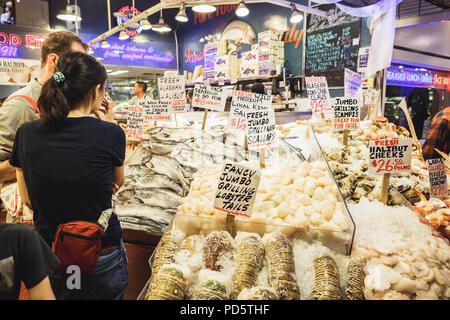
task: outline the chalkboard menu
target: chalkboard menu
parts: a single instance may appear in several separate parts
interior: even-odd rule
[[[336,19],[329,21],[326,18],[316,15],[309,14],[307,18],[305,67],[305,76],[325,76],[329,87],[344,87],[344,73],[345,67],[357,72],[357,66],[360,32],[360,18],[351,16],[344,13],[333,4],[319,5],[318,9],[337,15]]]

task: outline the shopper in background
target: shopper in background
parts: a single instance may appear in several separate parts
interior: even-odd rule
[[[261,83],[254,83],[251,87],[251,92],[253,93],[262,94],[266,94],[265,88],[263,84]]]
[[[147,88],[147,84],[144,82],[139,81],[135,83],[133,90],[133,92],[135,95],[133,98],[128,101],[128,104],[131,105],[137,105],[138,101],[148,98],[147,93],[146,95]]]
[[[112,194],[122,185],[124,177],[125,139],[124,131],[117,125],[113,123],[113,103],[102,103],[105,93],[106,72],[104,67],[92,56],[82,53],[68,53],[60,58],[52,77],[44,84],[38,103],[41,108],[41,119],[21,126],[17,133],[10,162],[16,169],[20,193],[25,203],[31,206],[35,213],[35,228],[49,245],[52,241],[58,225],[72,221],[81,221],[96,222],[103,211],[112,207]],[[128,281],[128,271],[126,254],[122,241],[122,230],[117,217],[113,212],[109,220],[109,224],[102,238],[102,247],[95,270],[90,274],[82,273],[81,290],[69,290],[66,285],[67,275],[52,275],[51,279],[53,290],[57,299],[121,299]],[[106,115],[102,114],[99,109],[102,104],[106,109]],[[90,116],[93,112],[99,119]]]
[[[18,300],[22,281],[28,290],[28,295],[31,300],[56,300],[50,284],[49,277],[53,270],[60,262],[50,248],[36,231],[27,226],[18,224],[0,224],[0,300]]]
[[[67,31],[60,31],[49,34],[42,45],[41,54],[41,69],[37,79],[32,79],[27,86],[15,92],[4,102],[0,111],[0,184],[10,180],[15,180],[15,169],[9,165],[9,159],[11,155],[14,139],[17,129],[23,124],[38,118],[38,108],[36,102],[40,94],[42,86],[50,77],[53,72],[59,57],[64,54],[70,52],[86,52],[87,47],[77,35]]]
[[[450,106],[437,113],[431,121],[430,128],[426,136],[426,140],[422,149],[424,159],[441,158],[441,156],[434,150],[435,148],[446,154],[450,154]]]

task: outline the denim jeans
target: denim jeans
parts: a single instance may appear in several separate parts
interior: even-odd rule
[[[50,279],[53,291],[57,300],[121,300],[128,282],[128,261],[126,255],[126,250],[121,240],[120,248],[108,254],[99,257],[95,270],[90,274],[81,273],[81,278],[78,284],[74,274],[63,275],[51,274]]]

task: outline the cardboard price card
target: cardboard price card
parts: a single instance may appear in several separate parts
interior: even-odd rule
[[[211,110],[223,112],[224,111],[227,97],[227,95],[224,88],[218,87],[214,87],[207,85],[196,84],[194,88],[192,103],[193,107],[205,108]]]
[[[233,163],[225,163],[223,167],[215,197],[214,204],[214,208],[225,213],[250,217],[252,212],[253,203],[254,203],[261,176],[260,171],[246,166]]]
[[[443,158],[438,158],[434,159],[430,159],[426,160],[427,164],[427,168],[429,172],[430,190],[430,198],[442,198],[448,196],[448,188],[446,172],[445,163]]]
[[[360,99],[354,98],[346,98],[334,98],[333,100],[334,119],[334,130],[341,130],[345,129],[350,130],[354,130],[359,129],[360,125]]]
[[[326,79],[325,77],[305,77],[305,81],[308,95],[310,102],[313,114],[324,113],[328,113],[332,111],[330,104],[330,96]]]
[[[267,109],[269,110],[253,111],[249,111],[246,116],[247,120],[247,139],[249,148],[264,148],[269,146],[275,143],[275,113],[273,109]]]
[[[272,102],[272,97],[268,95],[260,94],[236,90],[234,90],[232,95],[232,99],[230,111],[229,116],[229,125],[231,129],[241,133],[247,133],[247,112],[251,111],[266,110],[270,110]]]
[[[144,109],[144,120],[145,124],[155,121],[162,122],[172,122],[172,105],[170,101],[150,100],[149,99],[141,102],[140,103]]]
[[[177,112],[183,106],[186,111],[186,101],[185,80],[184,76],[180,75],[174,75],[176,76],[162,77],[158,79],[158,87],[160,95],[160,101],[171,101],[172,105],[177,107]]]
[[[125,131],[127,140],[139,141],[142,140],[143,132],[142,128],[144,123],[144,108],[141,106],[130,106],[128,110],[127,123],[127,127]]]
[[[369,166],[369,173],[374,174],[380,174],[391,173],[393,174],[405,172],[409,172],[411,168],[412,139],[384,139],[382,140],[373,140],[369,141],[369,151],[370,155]]]
[[[344,81],[344,95],[347,97],[362,98],[362,76],[359,74],[349,69],[345,68]]]

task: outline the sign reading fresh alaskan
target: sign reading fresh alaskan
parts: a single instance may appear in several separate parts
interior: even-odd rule
[[[235,163],[225,163],[223,167],[215,197],[214,204],[214,208],[225,213],[250,217],[252,212],[253,203],[254,203],[261,176],[260,170],[252,169],[246,166]]]
[[[411,168],[412,139],[383,139],[379,140],[373,140],[369,141],[369,151],[370,155],[369,166],[369,173],[374,174],[396,173],[409,172]]]
[[[448,188],[446,172],[444,160],[443,158],[438,158],[434,159],[430,159],[426,160],[427,162],[427,167],[429,172],[430,190],[430,198],[442,198],[448,196]]]
[[[174,113],[178,113],[183,112],[182,109],[186,110],[186,99],[185,84],[185,80],[184,76],[180,75],[174,75],[176,76],[162,77],[158,79],[158,87],[161,101],[170,101],[174,109]]]
[[[128,110],[127,123],[127,127],[125,131],[127,140],[138,141],[142,140],[142,136],[143,134],[142,129],[144,122],[144,108],[141,106],[130,106]]]
[[[149,99],[142,100],[144,101],[139,101],[139,105],[144,108],[144,123],[146,124],[154,121],[163,122],[172,122],[172,106],[170,101],[153,100]]]
[[[334,120],[334,130],[342,130],[344,129],[351,130],[359,129],[360,123],[360,100],[356,98],[339,97],[333,99]]]
[[[305,77],[305,81],[308,95],[310,102],[313,114],[327,113],[333,110],[330,105],[330,96],[328,88],[327,81],[325,77]]]
[[[211,110],[223,112],[224,111],[227,97],[224,87],[213,87],[208,85],[196,84],[194,88],[192,104],[193,104],[193,107],[205,108]]]

